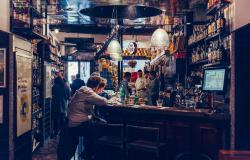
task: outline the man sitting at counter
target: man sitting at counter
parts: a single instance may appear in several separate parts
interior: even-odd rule
[[[92,76],[88,79],[87,84],[87,86],[84,86],[79,89],[73,97],[68,107],[68,115],[69,123],[68,123],[70,135],[72,139],[71,142],[72,143],[69,148],[69,155],[70,159],[74,154],[78,143],[78,136],[84,136],[84,139],[86,151],[86,157],[91,157],[92,152],[91,147],[92,141],[91,134],[93,134],[92,129],[92,123],[91,119],[94,118],[94,105],[102,106],[106,106],[107,104],[107,99],[102,97],[97,94],[101,93],[104,89],[106,84],[101,84],[106,82],[104,79],[99,76]]]

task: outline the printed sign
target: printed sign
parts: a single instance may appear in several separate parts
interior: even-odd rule
[[[16,61],[16,65],[17,85],[17,136],[19,136],[25,133],[30,130],[31,130],[31,99],[32,71],[32,57],[29,56],[29,52],[19,49],[17,49]]]

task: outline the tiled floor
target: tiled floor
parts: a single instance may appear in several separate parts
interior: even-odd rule
[[[57,160],[57,147],[59,139],[60,138],[57,138],[49,140],[49,142],[45,144],[45,146],[39,148],[33,153],[32,160]],[[76,152],[76,154],[74,158],[73,156],[72,160],[82,160],[84,159],[79,159]]]
[[[51,140],[43,147],[38,148],[33,154],[33,155],[32,159],[35,160],[57,160],[57,156],[56,152],[57,150],[57,146],[58,140],[57,139],[53,139]]]

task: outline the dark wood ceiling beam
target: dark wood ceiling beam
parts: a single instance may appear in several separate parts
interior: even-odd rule
[[[95,34],[103,34],[105,35],[110,33],[111,32],[111,28],[109,27],[102,27],[94,25],[78,25],[66,24],[62,24],[60,25],[50,25],[50,28],[51,30],[58,29],[62,32],[73,33],[78,33]],[[145,27],[136,29],[131,27],[132,28],[128,28],[124,29],[124,34],[127,35],[135,34],[138,35],[150,35],[158,28],[156,27]]]

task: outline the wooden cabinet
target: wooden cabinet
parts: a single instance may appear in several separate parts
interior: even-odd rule
[[[217,159],[218,157],[218,152],[219,150],[222,146],[221,134],[219,128],[217,128],[212,124],[197,124],[195,128],[195,135],[193,138],[194,141],[196,145],[195,146],[195,150],[197,150],[202,153],[204,153],[208,155],[213,159]]]
[[[206,154],[214,160],[218,160],[218,154],[220,149],[228,149],[227,142],[229,138],[224,133],[228,131],[229,125],[229,119],[225,118],[216,119],[216,116],[215,118],[202,115],[198,116],[195,114],[178,112],[162,111],[138,109],[124,108],[101,107],[98,113],[104,117],[102,118],[108,119],[110,123],[121,123],[135,125],[142,126],[155,127],[160,129],[160,133],[162,141],[166,142],[169,146],[170,152],[175,156],[180,153],[187,152],[192,152]]]
[[[176,152],[178,153],[180,152],[191,151],[192,145],[191,146],[192,141],[191,137],[192,135],[192,125],[188,122],[174,122],[170,123],[170,134],[169,132],[171,138],[173,142],[174,147]]]

